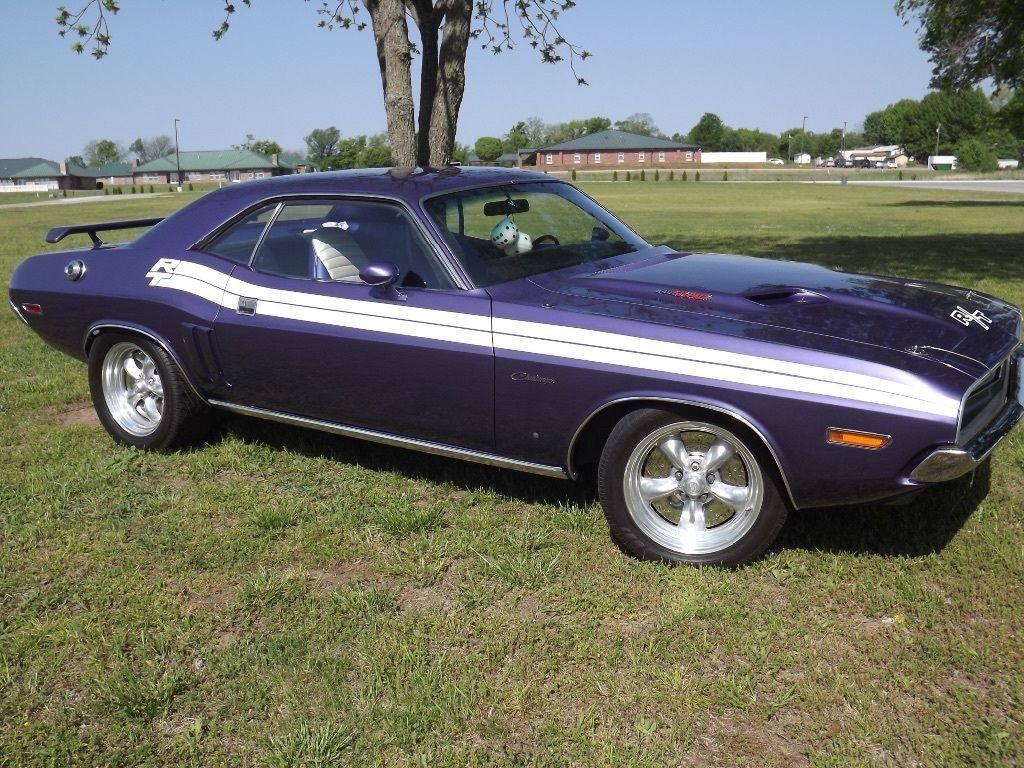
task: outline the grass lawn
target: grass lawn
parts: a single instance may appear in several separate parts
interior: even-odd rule
[[[0,312],[0,766],[650,765],[891,766],[1010,765],[1024,763],[1024,643],[1020,626],[1024,601],[1024,430],[1017,430],[983,471],[904,506],[802,511],[792,515],[778,545],[760,561],[739,571],[674,569],[633,561],[615,550],[593,495],[572,485],[241,419],[228,419],[219,438],[188,452],[156,456],[116,447],[91,414],[84,365],[42,345],[9,311]],[[964,284],[1024,304],[1024,196],[824,185],[677,184],[581,184],[649,238],[685,249],[735,251]],[[183,202],[176,197],[0,211],[0,285],[53,225],[164,214]]]

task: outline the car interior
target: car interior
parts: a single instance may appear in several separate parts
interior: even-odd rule
[[[302,279],[360,283],[359,272],[372,262],[392,262],[398,267],[403,287],[451,288],[451,281],[429,251],[405,214],[394,205],[359,201],[334,203],[319,201],[303,201],[286,205],[273,222],[252,258],[251,268],[265,273]],[[254,234],[259,223],[248,219],[224,235],[209,250],[244,263],[249,259],[238,258],[248,242],[249,253],[263,228]]]

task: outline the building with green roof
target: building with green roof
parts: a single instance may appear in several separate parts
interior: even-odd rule
[[[0,186],[6,191],[18,191],[24,188],[34,191],[42,189],[53,190],[100,189],[109,184],[133,184],[132,167],[129,163],[113,163],[100,167],[83,167],[65,162],[61,163],[41,158],[17,158],[13,159],[0,159]]]
[[[607,129],[541,148],[536,151],[535,162],[538,168],[556,168],[624,166],[631,167],[686,167],[699,164],[701,160],[701,146],[682,143],[659,137],[646,136],[614,129]]]
[[[215,150],[211,151],[182,151],[178,154],[171,154],[140,165],[132,170],[136,183],[153,184],[170,184],[179,182],[178,171],[180,166],[181,182],[214,183],[250,180],[293,173],[298,170],[297,165],[282,159],[277,155],[265,156],[250,150]]]
[[[16,191],[20,188],[27,187],[37,190],[41,188],[53,190],[61,188],[59,180],[62,174],[59,165],[51,161],[36,157],[26,158],[0,158],[0,191]]]

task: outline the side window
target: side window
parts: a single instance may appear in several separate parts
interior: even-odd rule
[[[255,248],[267,224],[272,217],[277,205],[271,204],[256,211],[224,232],[209,246],[205,250],[240,264],[248,264]]]
[[[303,201],[284,204],[263,239],[252,261],[252,267],[259,271],[281,276],[306,279],[312,279],[318,275],[314,263],[312,238],[310,236],[330,218],[332,204],[324,201]]]
[[[371,262],[392,261],[399,269],[401,286],[450,289],[453,285],[404,211],[397,205],[361,200],[325,199],[286,203],[271,225],[253,260],[252,268],[284,276],[319,280],[360,283],[359,272]]]

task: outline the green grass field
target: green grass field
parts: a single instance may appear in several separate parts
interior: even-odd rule
[[[1024,644],[1021,630],[1024,572],[1024,429],[1011,436],[985,470],[905,506],[802,511],[792,515],[779,543],[761,561],[739,571],[676,569],[636,562],[615,550],[593,495],[576,486],[242,419],[228,419],[219,437],[191,451],[154,456],[116,447],[99,426],[89,406],[85,366],[46,347],[8,311],[0,312],[0,766],[640,765],[905,766],[1010,765],[1024,763]],[[832,185],[583,184],[649,239],[687,249],[736,251],[960,283],[1024,304],[1024,197]],[[158,215],[181,204],[182,196],[0,211],[0,283],[22,257],[43,249],[43,232],[55,224]]]

